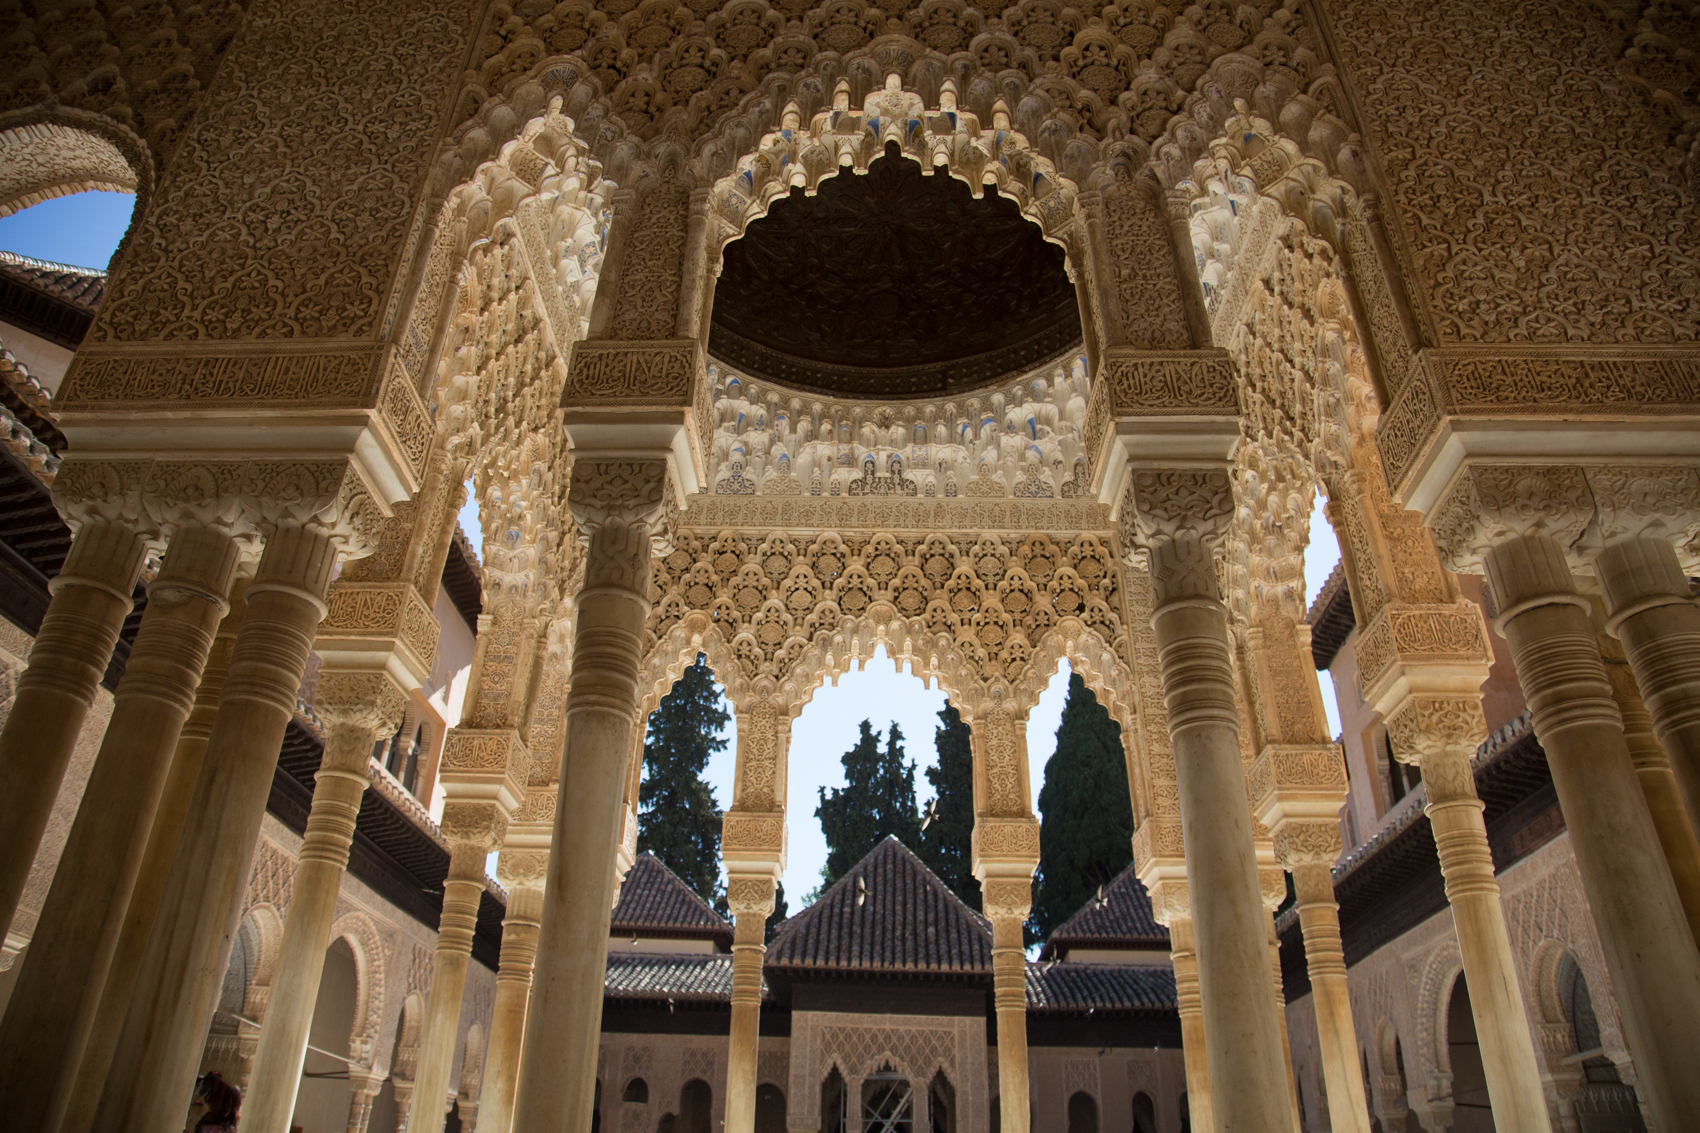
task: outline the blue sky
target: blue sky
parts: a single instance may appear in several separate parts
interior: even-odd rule
[[[132,194],[109,192],[87,192],[49,200],[0,219],[0,250],[58,263],[104,270],[128,227],[134,202]]]
[[[814,814],[818,789],[844,786],[840,756],[855,743],[860,720],[868,717],[882,733],[894,720],[903,734],[907,754],[917,765],[917,797],[924,802],[932,793],[923,772],[937,761],[932,739],[945,694],[897,668],[881,651],[864,669],[843,675],[836,684],[819,689],[794,723],[790,755],[787,809],[790,816],[786,889],[794,912],[800,897],[816,887],[827,850]],[[133,196],[93,191],[45,202],[0,220],[0,249],[45,260],[93,268],[105,268],[128,226]],[[1039,704],[1030,712],[1028,733],[1031,786],[1035,807],[1046,761],[1052,756],[1068,678],[1066,665],[1052,679]],[[1340,557],[1337,543],[1319,502],[1311,521],[1311,544],[1306,556],[1307,596],[1313,597]],[[735,768],[735,747],[730,741],[725,752],[711,761],[706,776],[722,806],[731,800]],[[482,542],[475,502],[469,499],[460,521],[476,547]],[[1337,734],[1340,725],[1331,682],[1321,682],[1331,726]]]

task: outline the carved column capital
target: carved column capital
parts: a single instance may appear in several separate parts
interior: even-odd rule
[[[1596,507],[1595,526],[1583,542],[1608,545],[1618,541],[1642,538],[1661,539],[1673,542],[1680,556],[1686,550],[1689,566],[1694,566],[1700,550],[1695,541],[1700,534],[1700,468],[1673,466],[1612,466],[1588,466],[1585,476]]]
[[[581,458],[574,463],[567,503],[589,545],[584,568],[584,587],[615,586],[647,594],[651,559],[657,541],[668,545],[679,511],[666,460]]]
[[[729,909],[740,922],[747,917],[763,921],[774,912],[776,901],[776,877],[770,873],[743,873],[729,874],[727,886],[727,900]]]
[[[532,850],[517,850],[504,846],[499,855],[496,875],[499,882],[510,891],[518,889],[541,889],[546,881],[549,855],[548,849]]]
[[[1186,920],[1192,916],[1189,884],[1182,876],[1169,878],[1146,885],[1151,898],[1154,920],[1167,927],[1172,926],[1176,920]]]
[[[982,892],[982,912],[992,920],[1009,919],[1024,922],[1030,913],[1032,897],[1031,879],[1011,878],[1003,878],[984,881]]]
[[[313,710],[331,729],[345,727],[366,731],[375,739],[387,735],[400,726],[408,704],[407,692],[388,674],[380,671],[331,670],[321,674],[313,698]]]
[[[1215,559],[1234,514],[1233,481],[1225,468],[1135,470],[1130,477],[1123,506],[1122,529],[1124,541],[1148,554],[1156,608],[1187,599],[1219,599]]]
[[[482,801],[451,801],[446,803],[439,827],[445,839],[456,849],[476,850],[486,854],[500,849],[506,837],[508,816],[499,805]]]
[[[378,544],[384,509],[371,493],[353,459],[319,461],[263,461],[244,464],[241,491],[244,505],[266,531],[287,527],[310,528],[324,532],[348,559],[368,556]]]
[[[1584,468],[1574,465],[1467,465],[1432,514],[1430,525],[1445,565],[1456,573],[1482,573],[1484,559],[1495,544],[1517,536],[1546,535],[1565,548],[1573,545],[1594,519],[1595,503]]]
[[[113,461],[81,459],[69,454],[60,467],[52,486],[53,501],[75,536],[87,522],[95,521],[119,525],[139,533],[157,546],[160,533],[143,504],[143,492],[151,470],[151,460]]]
[[[1416,695],[1407,698],[1387,719],[1388,737],[1395,759],[1422,767],[1427,782],[1430,767],[1445,757],[1462,758],[1466,764],[1487,734],[1479,695],[1440,696]]]
[[[1277,859],[1284,868],[1290,871],[1300,866],[1311,865],[1331,866],[1339,857],[1344,847],[1338,821],[1316,820],[1312,821],[1286,821],[1274,835],[1274,848]]]

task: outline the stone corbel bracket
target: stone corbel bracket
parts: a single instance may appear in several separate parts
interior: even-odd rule
[[[484,802],[494,804],[502,813],[505,820],[514,816],[526,801],[530,754],[516,729],[472,729],[456,728],[449,733],[443,754],[439,778],[453,800],[460,802]]]
[[[431,672],[441,627],[429,605],[410,583],[351,583],[339,581],[332,586],[328,599],[329,611],[320,625],[314,647],[330,668],[383,670],[404,688],[419,688]]]
[[[1231,459],[1241,437],[1237,372],[1226,350],[1148,351],[1117,348],[1105,352],[1088,406],[1084,442],[1100,502],[1113,507],[1122,498],[1131,467],[1170,467],[1198,461],[1224,463]]]
[[[1586,462],[1640,464],[1667,460],[1692,463],[1700,459],[1700,352],[1691,346],[1602,348],[1485,346],[1433,348],[1422,350],[1412,373],[1379,422],[1375,436],[1390,487],[1402,504],[1432,520],[1462,468],[1469,463],[1527,462],[1571,458]]]
[[[1288,865],[1285,850],[1295,837],[1295,831],[1315,825],[1332,830],[1336,857],[1339,851],[1338,820],[1349,790],[1340,746],[1332,744],[1270,745],[1262,751],[1248,773],[1248,790],[1257,819],[1267,826],[1273,838],[1278,859]]]
[[[133,459],[154,454],[215,460],[258,454],[277,460],[352,458],[384,507],[412,497],[420,488],[434,432],[430,414],[388,345],[349,341],[93,344],[76,355],[57,399],[61,426],[77,453],[109,459]]]
[[[593,451],[599,458],[668,452],[681,511],[688,496],[703,489],[713,434],[712,390],[701,345],[689,338],[633,341],[583,340],[575,343],[562,396],[563,422],[577,456]]]

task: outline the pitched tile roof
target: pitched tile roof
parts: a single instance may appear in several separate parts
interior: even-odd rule
[[[1155,921],[1149,896],[1131,864],[1103,889],[1103,905],[1095,897],[1073,916],[1053,930],[1046,942],[1042,955],[1048,960],[1055,951],[1089,947],[1168,949],[1169,945],[1168,931]]]
[[[1306,616],[1306,622],[1312,627],[1312,651],[1314,667],[1319,671],[1328,669],[1349,635],[1355,627],[1355,615],[1342,561],[1336,565],[1319,590]]]
[[[767,950],[766,965],[771,968],[873,972],[991,973],[991,923],[963,903],[909,850],[894,837],[887,837],[813,904],[783,924]]]
[[[732,957],[727,954],[671,954],[609,953],[605,980],[605,996],[610,999],[691,1002],[729,1002],[732,980]],[[764,983],[764,999],[768,993]]]
[[[1173,970],[1159,966],[1082,964],[1029,964],[1026,969],[1026,996],[1029,1010],[1068,1012],[1099,1011],[1168,1011],[1177,1008]]]
[[[0,250],[0,318],[73,350],[86,333],[103,295],[105,272],[39,260]]]
[[[621,888],[619,901],[612,912],[610,932],[615,936],[629,934],[665,938],[714,939],[730,945],[733,927],[650,852],[638,855]]]

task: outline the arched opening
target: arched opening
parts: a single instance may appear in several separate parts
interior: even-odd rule
[[[693,1078],[681,1087],[679,1116],[676,1133],[712,1133],[712,1089],[706,1081]]]
[[[1574,1053],[1565,1061],[1579,1063],[1582,1076],[1582,1092],[1576,1103],[1577,1116],[1584,1132],[1638,1133],[1646,1129],[1635,1091],[1623,1083],[1616,1066],[1604,1054],[1600,1027],[1585,976],[1574,958],[1566,951],[1557,965],[1557,990],[1564,1019],[1569,1028]]]
[[[1453,1133],[1491,1133],[1495,1129],[1486,1085],[1484,1068],[1464,974],[1460,973],[1453,986],[1447,1010],[1447,1045],[1452,1074],[1452,1094],[1454,1106]]]
[[[1154,1101],[1147,1093],[1140,1091],[1135,1094],[1132,1103],[1133,1133],[1157,1133],[1157,1126]]]
[[[1095,1098],[1085,1091],[1078,1091],[1069,1098],[1067,1105],[1067,1133],[1098,1133],[1098,1107]]]
[[[719,847],[723,805],[733,802],[733,790],[716,790],[717,784],[736,780],[736,730],[732,708],[705,655],[698,652],[645,722],[640,778],[636,785],[637,851],[652,853],[704,900],[724,909],[724,875],[718,853],[704,854],[704,847]]]
[[[823,1080],[821,1086],[821,1133],[847,1133],[847,1095],[846,1082],[838,1068],[834,1066]]]
[[[649,1091],[647,1083],[643,1078],[639,1077],[631,1080],[627,1083],[622,1093],[621,1102],[645,1105],[649,1102]]]
[[[912,1084],[906,1076],[886,1064],[863,1080],[861,1101],[862,1133],[912,1133],[914,1101]]]
[[[358,972],[354,953],[347,938],[339,937],[327,948],[319,990],[310,1027],[301,1083],[296,1100],[293,1123],[306,1130],[345,1128],[352,1098],[348,1078],[349,1045],[358,1006]]]
[[[930,1133],[957,1133],[955,1088],[941,1069],[936,1073],[929,1086],[928,1107]]]
[[[757,1088],[754,1133],[787,1133],[787,1103],[785,1094],[779,1087],[771,1083],[760,1083]]]

